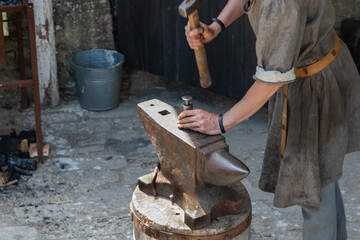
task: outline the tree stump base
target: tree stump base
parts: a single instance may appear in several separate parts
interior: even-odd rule
[[[190,229],[184,222],[184,212],[178,205],[172,204],[170,200],[162,197],[154,197],[143,192],[137,187],[134,192],[130,205],[131,213],[131,219],[134,225],[133,232],[133,239],[136,240],[218,240],[250,240],[251,218],[251,205],[250,198],[244,186],[240,183],[230,187],[243,191],[247,202],[244,206],[244,210],[240,214],[224,216],[214,220],[210,226],[195,230]]]

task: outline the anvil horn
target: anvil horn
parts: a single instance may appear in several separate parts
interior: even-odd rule
[[[232,155],[227,151],[225,149],[221,149],[212,153],[208,159],[205,164],[205,168],[203,172],[200,177],[202,181],[206,183],[221,186],[226,186],[234,184],[240,181],[248,175],[250,171],[247,166],[238,159]]]

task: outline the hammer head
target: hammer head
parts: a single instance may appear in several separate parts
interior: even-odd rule
[[[197,9],[202,4],[204,0],[184,0],[181,4],[178,9],[179,13],[182,17],[186,18]]]

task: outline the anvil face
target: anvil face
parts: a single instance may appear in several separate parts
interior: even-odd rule
[[[221,135],[209,136],[189,130],[179,129],[177,125],[178,114],[177,110],[173,107],[156,99],[137,104],[140,117],[156,150],[159,157],[161,166],[160,177],[162,186],[157,186],[160,190],[165,185],[171,186],[165,189],[166,194],[176,195],[175,202],[180,203],[183,207],[191,216],[192,209],[204,208],[204,214],[210,216],[211,209],[216,202],[222,200],[222,196],[228,196],[226,186],[232,185],[238,182],[249,174],[249,169],[238,159],[229,153],[228,146],[225,142],[225,138]],[[139,179],[140,190],[147,191],[142,187],[152,181],[146,177]],[[206,207],[202,206],[201,202],[205,203]],[[209,197],[217,194],[218,197]],[[208,197],[213,199],[206,200]]]

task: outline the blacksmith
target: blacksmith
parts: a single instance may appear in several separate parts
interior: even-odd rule
[[[346,45],[338,38],[333,28],[335,20],[335,11],[331,0],[229,0],[219,16],[209,25],[201,24],[201,28],[191,30],[186,26],[186,35],[191,48],[198,49],[218,36],[223,30],[244,13],[247,13],[256,37],[256,54],[258,59],[254,83],[243,98],[222,116],[202,110],[188,110],[180,114],[178,126],[207,134],[217,134],[227,131],[252,115],[268,101],[269,131],[259,185],[262,190],[274,193],[274,206],[283,208],[294,205],[301,206],[304,220],[303,227],[303,240],[347,240],[345,212],[340,190],[337,182],[342,174],[343,159],[346,153],[360,150],[360,77]]]

